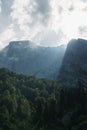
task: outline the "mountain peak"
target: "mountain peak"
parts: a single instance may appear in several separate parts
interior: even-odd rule
[[[87,40],[79,38],[77,39],[73,39],[69,41],[68,46],[71,46],[76,45],[74,46],[78,45],[78,44],[83,46],[83,44],[87,44]]]
[[[87,78],[87,40],[81,39],[73,39],[75,40],[71,40],[68,45],[66,50],[64,58],[62,64],[59,75],[58,77],[61,82],[66,86],[71,86],[75,87],[76,85],[78,88],[78,83],[79,79],[82,81],[84,81],[84,84],[87,84],[87,80],[86,82]]]
[[[21,40],[23,41],[11,41],[9,44],[10,47],[17,48],[22,47],[20,48],[33,47],[34,45],[34,43],[30,41],[26,40]]]
[[[56,79],[58,73],[61,65],[62,59],[64,55],[65,51],[65,48],[63,46],[53,47],[46,47],[40,46],[35,44],[30,41],[12,41],[14,42],[10,42],[10,44],[5,48],[4,49],[0,54],[0,68],[5,67],[3,68],[8,68],[13,71],[18,73],[27,75],[31,76],[32,75],[41,78],[47,78]]]

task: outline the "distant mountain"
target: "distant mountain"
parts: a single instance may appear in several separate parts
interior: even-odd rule
[[[70,41],[67,47],[63,61],[60,71],[58,78],[60,82],[62,82],[65,86],[74,87],[78,86],[79,84],[79,83],[85,86],[87,83],[87,40],[79,39],[76,40],[74,39]]]
[[[10,42],[8,46],[3,49],[0,53],[0,68],[4,68],[2,67],[8,68],[13,71],[19,73],[31,76],[32,75],[41,78],[50,78],[54,79],[56,78],[60,68],[61,64],[65,51],[65,46],[62,45],[57,47],[49,47],[35,46],[35,44],[30,41],[13,41],[15,42]]]

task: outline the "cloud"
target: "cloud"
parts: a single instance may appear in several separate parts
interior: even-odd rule
[[[17,22],[17,23],[20,27],[21,30],[23,30],[27,28],[28,32],[30,28],[37,25],[43,25],[45,23],[49,23],[47,22],[50,16],[50,5],[48,1],[49,0],[14,0],[12,8],[12,12],[11,14],[13,21]]]
[[[60,29],[63,33],[62,32],[63,36],[66,36],[61,39],[65,39],[65,37],[67,37],[66,38],[65,42],[68,40],[68,41],[73,38],[79,38],[77,37],[85,38],[80,34],[79,29],[79,27],[82,26],[87,25],[87,18],[86,20],[87,15],[86,8],[87,10],[87,5],[83,2],[79,0],[62,0],[57,2],[56,0],[54,1],[52,1],[52,3],[53,9],[55,8],[55,13],[54,10],[53,10],[54,19],[53,20],[54,20],[52,24],[53,29],[54,29],[57,33]],[[60,12],[58,16],[57,9],[59,9],[59,7],[63,7],[62,8],[61,14]],[[59,33],[58,36],[60,37]],[[52,20],[50,21],[52,22]],[[56,17],[57,16],[59,17]]]
[[[14,40],[16,40],[16,35],[13,29],[13,25],[9,26],[8,29],[7,27],[5,31],[0,34],[0,49],[4,48],[7,44],[8,46],[9,41]]]
[[[4,30],[13,23],[10,22],[12,22],[11,19],[10,15],[11,11],[11,7],[13,2],[13,0],[1,0],[1,8],[0,21],[0,32],[6,31]]]
[[[45,25],[48,21],[51,14],[51,8],[49,0],[36,0],[35,3],[36,6],[34,7],[33,8],[31,12],[31,16],[34,18],[32,19],[40,21],[44,24],[45,22]]]
[[[5,15],[7,17],[8,16],[9,18],[11,10],[12,3],[13,5],[13,0],[1,0],[2,2],[2,15]]]
[[[83,2],[87,2],[87,0],[80,0]]]
[[[21,24],[23,21],[24,25],[26,22],[26,24],[30,24],[30,25],[34,24],[38,22],[42,22],[44,25],[44,21],[48,20],[50,16],[50,13],[51,9],[49,0],[14,0],[12,8],[13,11],[12,11],[11,15],[13,19],[13,20],[17,20],[18,22],[19,23],[20,23],[20,19],[22,19]]]
[[[87,35],[85,28],[87,25],[87,6],[86,2],[87,0],[0,0],[0,2],[3,4],[0,4],[1,11],[0,16],[0,40],[4,43],[6,44],[6,39],[7,41],[7,42],[12,40],[15,38],[17,38],[19,40],[33,40],[33,41],[41,44],[46,45],[46,44],[50,46],[55,45],[57,45],[63,42],[64,43],[65,41],[65,43],[72,38],[76,38],[79,37],[84,38],[84,35],[87,39],[86,33]],[[9,33],[10,37],[6,34],[10,31],[13,34]],[[4,37],[4,39],[1,39],[1,36]]]
[[[87,38],[87,25],[83,25],[84,26],[80,26],[78,29],[78,34],[84,38]]]
[[[2,10],[1,8],[1,4],[2,4],[1,0],[0,1],[0,14]]]
[[[38,32],[42,29],[44,28],[44,24],[47,24],[50,16],[50,13],[51,9],[50,4],[48,0],[14,0],[12,7],[11,17],[12,17],[13,22],[14,22],[19,25],[19,28],[23,31],[24,31],[25,36],[23,36],[27,38],[30,37],[30,38],[33,37],[36,33],[37,32]],[[31,31],[34,30],[33,32]],[[38,26],[38,30],[37,28]],[[31,35],[32,33],[32,36]]]
[[[34,39],[33,40],[37,42],[40,42],[38,44],[42,45],[43,46],[57,46],[56,42],[57,43],[58,43],[58,39],[57,35],[55,31],[50,30],[46,31],[48,30],[41,32],[43,33],[38,33]],[[35,38],[36,38],[36,39],[35,40]],[[37,40],[38,41],[36,41],[36,40]]]

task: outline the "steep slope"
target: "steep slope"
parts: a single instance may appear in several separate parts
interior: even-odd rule
[[[61,86],[57,81],[45,79],[39,79],[32,76],[29,76],[19,75],[8,70],[9,69],[2,68],[4,69],[0,69],[0,130],[51,130],[87,130],[87,90],[78,88],[66,88]]]
[[[14,71],[15,72],[24,74],[29,75],[33,75],[37,77],[44,78],[52,78],[52,79],[56,78],[58,72],[64,55],[65,49],[65,47],[64,46],[54,47],[48,47],[34,46],[34,44],[32,42],[28,41],[15,41],[17,42],[12,42],[5,48],[0,53],[0,68],[4,67],[9,68],[9,69]]]
[[[74,39],[70,41],[67,47],[65,55],[63,61],[60,71],[58,78],[60,82],[61,82],[66,86],[74,87],[78,86],[79,82],[83,84],[84,85],[86,85],[87,83],[87,40],[79,39],[76,40]]]

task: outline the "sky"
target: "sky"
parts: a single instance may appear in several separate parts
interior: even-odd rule
[[[61,44],[67,44],[69,40],[70,40],[73,38],[82,38],[87,39],[87,0],[0,0],[0,49],[1,49],[7,45],[8,45],[10,41],[23,40],[30,40],[34,42],[35,44],[45,46],[57,46]]]

